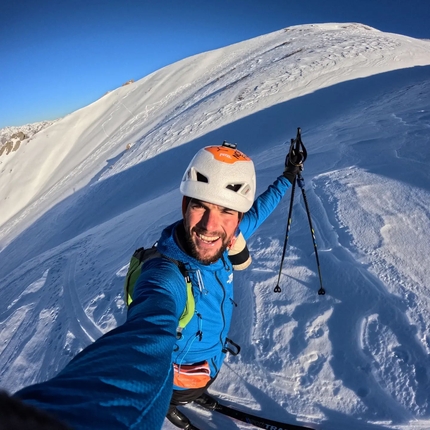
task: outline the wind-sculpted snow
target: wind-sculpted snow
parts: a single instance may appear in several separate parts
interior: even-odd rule
[[[348,301],[348,307],[337,317],[344,330],[350,325],[350,336],[339,344],[334,356],[341,354],[344,358],[340,364],[338,358],[333,358],[334,369],[338,366],[349,366],[348,377],[364,403],[369,402],[369,410],[391,419],[398,414],[400,423],[409,412],[425,417],[429,414],[428,382],[426,370],[429,366],[427,337],[429,304],[421,279],[428,276],[428,268],[423,259],[423,254],[419,255],[428,245],[416,234],[415,221],[419,224],[418,230],[429,222],[428,211],[421,206],[430,195],[420,190],[414,198],[414,190],[383,177],[371,175],[354,168],[320,176],[315,182],[324,190],[324,202],[336,218],[335,228],[339,233],[339,243],[332,253],[345,261],[344,255],[355,262],[357,275],[348,284],[346,288],[335,295],[343,305]],[[392,238],[388,240],[386,230],[391,230]],[[411,218],[405,216],[407,211],[411,211]],[[332,323],[335,319],[336,309],[333,314]],[[415,302],[418,296],[421,303]],[[348,342],[350,347],[344,348]]]
[[[317,242],[325,296],[318,296],[319,282],[314,249],[300,189],[296,193],[288,248],[280,280],[281,293],[275,293],[285,233],[290,193],[248,243],[254,260],[251,268],[235,275],[235,300],[238,304],[229,336],[243,347],[239,357],[229,357],[211,390],[225,399],[274,419],[294,423],[302,422],[322,430],[430,429],[430,326],[429,278],[430,208],[430,42],[384,33],[360,24],[323,24],[293,27],[232,46],[186,59],[109,94],[41,131],[1,164],[0,289],[0,386],[11,391],[55,375],[79,350],[126,319],[122,291],[128,260],[136,247],[153,245],[164,226],[180,218],[181,197],[177,188],[190,157],[204,145],[233,141],[255,161],[259,193],[281,173],[289,142],[300,125],[309,155],[303,174]],[[197,414],[194,406],[188,406],[188,414],[200,428],[246,429],[250,427],[206,412]]]
[[[430,42],[412,39],[405,36],[386,34],[359,24],[327,24],[292,27],[224,48],[195,56],[166,67],[133,84],[109,93],[96,102],[67,116],[44,132],[37,134],[21,151],[11,170],[3,170],[2,181],[27,176],[28,182],[13,181],[15,193],[3,191],[0,195],[2,202],[7,195],[0,217],[0,239],[11,235],[17,223],[27,226],[30,219],[35,219],[44,210],[34,201],[34,196],[51,205],[85,185],[97,173],[97,178],[111,176],[171,148],[175,147],[260,110],[340,82],[412,66],[429,64]],[[36,163],[40,169],[30,168]],[[26,216],[19,216],[22,210]]]

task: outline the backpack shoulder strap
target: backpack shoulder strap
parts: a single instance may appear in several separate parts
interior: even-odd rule
[[[134,287],[141,273],[141,268],[144,262],[150,259],[157,257],[161,255],[158,251],[155,244],[150,248],[146,248],[146,249],[142,247],[136,250],[131,258],[129,267],[126,276],[124,286],[125,301],[128,307],[131,304]]]
[[[193,292],[191,279],[187,270],[183,262],[177,262],[179,269],[184,277],[186,285],[186,295],[187,295],[185,308],[179,320],[179,323],[177,329],[177,337],[179,340],[182,336],[182,332],[185,327],[190,321],[195,313],[195,300]]]
[[[183,262],[174,259],[161,254],[157,249],[156,243],[150,248],[140,248],[136,250],[131,258],[129,268],[125,280],[124,288],[125,296],[125,301],[128,307],[132,301],[132,297],[135,285],[141,273],[141,269],[144,262],[153,258],[162,257],[170,261],[176,265],[184,278],[186,286],[186,304],[183,312],[179,320],[177,331],[177,337],[180,338],[182,331],[192,318],[195,312],[195,301],[193,293],[192,285],[188,270]]]
[[[183,262],[174,259],[161,254],[163,257],[176,264],[184,278],[186,285],[186,295],[187,295],[185,308],[179,320],[179,323],[177,329],[177,337],[179,340],[182,336],[182,332],[185,327],[191,320],[195,313],[195,301],[192,286],[191,278],[190,278],[188,270]]]

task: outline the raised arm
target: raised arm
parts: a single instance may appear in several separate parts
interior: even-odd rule
[[[299,130],[297,138],[292,140],[289,152],[286,157],[283,175],[279,176],[272,185],[256,199],[250,210],[245,214],[240,226],[240,231],[247,240],[254,232],[267,218],[277,206],[288,189],[295,180],[297,174],[303,170],[303,164],[306,159],[306,151],[301,141]]]
[[[277,206],[288,189],[292,184],[283,176],[281,176],[276,179],[274,183],[269,186],[267,190],[262,193],[255,201],[252,207],[244,216],[240,224],[240,229],[245,238],[248,239],[254,232],[267,218]]]

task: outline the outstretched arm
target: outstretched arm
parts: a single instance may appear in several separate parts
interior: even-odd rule
[[[154,278],[139,279],[136,286],[134,299],[128,313],[127,321],[121,326],[104,335],[82,351],[55,377],[45,382],[28,387],[14,394],[20,399],[55,416],[77,430],[98,428],[113,429],[160,429],[167,411],[172,391],[172,377],[171,354],[174,346],[178,317],[185,305],[185,296],[179,287],[184,283],[179,273],[175,273],[181,283],[169,281],[156,285]],[[176,296],[174,288],[178,289]]]

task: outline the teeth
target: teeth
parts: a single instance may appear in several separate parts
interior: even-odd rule
[[[198,234],[199,238],[207,242],[213,242],[219,239],[219,236],[213,237],[209,237],[202,234]]]

